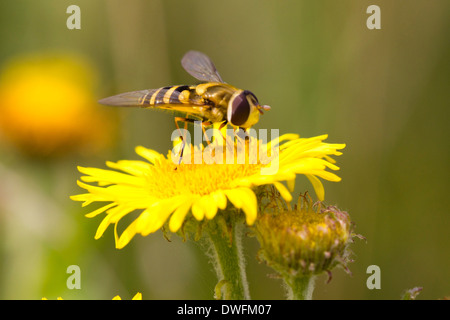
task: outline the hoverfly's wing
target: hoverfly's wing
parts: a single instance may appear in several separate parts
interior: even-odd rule
[[[110,106],[122,106],[139,107],[143,107],[144,102],[146,101],[147,97],[151,97],[152,95],[158,91],[158,89],[152,89],[148,90],[143,90],[123,93],[121,94],[105,98],[98,101],[100,104]]]
[[[180,93],[184,90],[188,90],[190,86],[172,86],[157,89],[153,89],[128,92],[102,99],[98,101],[101,104],[111,106],[133,107],[137,107],[157,109],[162,109],[172,111],[176,111],[188,114],[197,115],[201,115],[206,110],[211,108],[198,96],[191,98],[191,97],[180,99]]]
[[[209,57],[202,53],[197,51],[188,51],[184,56],[181,61],[183,68],[191,75],[197,79],[202,81],[211,82],[218,82],[223,83],[223,81],[212,61],[211,61]]]
[[[194,89],[188,86],[182,85],[174,86],[164,87],[156,89],[152,89],[128,92],[105,98],[98,101],[101,104],[110,106],[139,107],[161,107],[167,105],[180,105],[188,107],[193,105],[200,106],[205,104],[203,100],[197,95],[192,95],[188,94],[187,96],[180,100],[181,94],[185,90],[189,91]]]

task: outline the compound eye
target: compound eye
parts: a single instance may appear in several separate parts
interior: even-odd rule
[[[233,99],[231,106],[231,116],[229,120],[230,120],[231,124],[235,125],[236,126],[240,126],[244,124],[248,119],[250,114],[250,110],[251,108],[245,92],[242,92]]]

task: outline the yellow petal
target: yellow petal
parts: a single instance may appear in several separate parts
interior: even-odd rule
[[[111,199],[115,197],[117,194],[116,189],[110,187],[106,188],[93,186],[84,183],[80,181],[77,181],[77,183],[81,188],[86,189],[89,193],[91,203],[93,201],[112,201]]]
[[[111,184],[122,184],[141,185],[146,181],[140,177],[138,177],[128,174],[120,172],[110,170],[94,168],[87,168],[79,167],[80,172],[87,175],[80,178],[85,182],[98,182],[104,185]]]
[[[195,201],[192,206],[192,213],[195,218],[199,221],[203,220],[205,212],[199,201],[201,200],[199,199]]]
[[[190,209],[192,204],[192,201],[186,200],[183,204],[178,207],[172,215],[169,222],[169,228],[171,232],[177,232],[182,225],[186,216]]]
[[[82,194],[70,196],[70,199],[74,201],[83,201],[82,206],[83,207],[84,207],[90,204],[95,201],[90,193],[85,193],[87,194]]]
[[[247,188],[245,188],[244,194],[242,200],[243,198],[243,206],[242,208],[246,216],[246,221],[248,225],[252,225],[256,219],[257,215],[257,200],[256,196],[252,190]]]
[[[238,188],[236,189],[230,189],[225,191],[226,194],[231,203],[237,208],[243,210],[246,216],[246,221],[249,225],[253,224],[256,218],[257,214],[257,201],[256,196],[251,189],[247,188]]]
[[[225,190],[225,193],[230,202],[237,208],[239,209],[242,208],[242,201],[240,197],[239,190],[242,188],[237,188],[239,189],[233,189]]]
[[[323,201],[325,192],[322,182],[316,177],[312,175],[307,174],[306,176],[309,180],[313,186],[316,194],[319,200],[319,201]]]
[[[142,300],[142,293],[139,292],[137,293],[136,294],[132,299],[133,300]]]
[[[211,219],[215,217],[216,213],[217,213],[218,207],[214,198],[212,195],[206,195],[208,196],[203,196],[201,200],[201,205],[203,206],[205,214],[205,216],[207,219]]]
[[[99,239],[103,234],[107,228],[111,223],[117,223],[121,218],[129,213],[135,209],[133,208],[128,208],[121,206],[117,206],[117,207],[110,209],[110,213],[103,219],[98,228],[95,237],[95,239]]]
[[[299,138],[298,134],[283,134],[283,135],[270,141],[266,146],[268,147],[266,148],[272,148],[279,144],[283,141],[290,140],[294,140]],[[283,147],[286,143],[282,145],[280,145],[280,149],[286,147]]]
[[[138,176],[144,175],[146,171],[150,170],[151,166],[152,165],[147,162],[141,161],[132,160],[134,161],[126,160],[121,160],[117,162],[106,161],[106,165],[109,167],[113,169],[120,170],[133,175]]]
[[[116,223],[114,231],[115,237],[116,249],[121,249],[126,246],[137,233],[136,229],[137,221],[138,220],[134,220],[122,233],[119,237],[117,231],[117,226],[118,224]]]
[[[169,216],[173,213],[175,209],[183,203],[182,198],[172,198],[160,201],[147,210],[138,217],[139,222],[138,227],[138,231],[144,236],[154,232],[161,228],[167,220]]]
[[[274,185],[280,193],[284,200],[288,202],[292,201],[292,196],[288,190],[282,183],[278,182],[274,182]]]
[[[154,164],[157,161],[161,158],[161,154],[155,151],[141,146],[137,146],[135,149],[135,151],[136,153],[150,162]]]
[[[290,192],[293,192],[295,188],[295,184],[296,180],[295,178],[291,179],[290,179],[286,181],[288,188]]]
[[[221,190],[214,191],[211,195],[217,206],[219,208],[222,210],[223,210],[226,208],[227,204],[227,199],[225,195]]]
[[[135,221],[137,221],[137,226],[136,224],[137,232],[138,233],[142,233],[145,229],[149,223],[151,223],[152,216],[152,212],[154,212],[154,208],[158,206],[158,203],[154,203],[144,210]]]
[[[104,206],[85,215],[86,217],[90,218],[94,217],[99,214],[107,210],[108,209],[117,205],[116,203],[111,203],[109,204]]]
[[[100,238],[103,234],[107,228],[111,223],[111,216],[107,215],[101,222],[98,228],[97,229],[96,233],[94,237],[96,240]]]
[[[334,182],[338,182],[341,181],[341,178],[335,174],[327,171],[321,170],[311,170],[308,172],[312,175],[315,175],[326,180]]]

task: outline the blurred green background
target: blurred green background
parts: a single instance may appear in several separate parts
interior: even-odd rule
[[[353,276],[334,269],[332,282],[325,284],[327,276],[319,277],[314,295],[318,299],[399,299],[404,290],[417,286],[424,288],[418,299],[439,299],[450,295],[450,218],[447,200],[450,177],[449,162],[450,4],[447,0],[423,1],[272,1],[268,0],[188,1],[163,0],[159,1],[89,1],[20,0],[0,2],[0,73],[9,68],[11,59],[47,55],[77,56],[91,73],[92,109],[102,114],[96,125],[84,124],[90,113],[71,118],[71,123],[80,123],[93,136],[108,131],[109,142],[87,150],[80,147],[43,155],[27,152],[28,146],[20,146],[0,129],[0,299],[33,299],[62,297],[66,299],[109,299],[117,294],[128,300],[139,290],[145,299],[211,299],[216,281],[214,272],[199,246],[192,242],[183,243],[176,235],[167,242],[160,232],[144,238],[137,235],[123,250],[115,250],[112,227],[97,241],[93,236],[102,218],[87,219],[83,215],[91,211],[68,199],[70,195],[83,192],[76,185],[77,165],[104,167],[104,160],[137,159],[133,148],[140,144],[165,154],[171,147],[170,135],[174,127],[172,115],[140,109],[117,109],[100,106],[94,101],[121,92],[196,82],[181,68],[180,59],[186,51],[193,49],[205,52],[212,58],[225,81],[256,93],[260,102],[272,106],[255,128],[279,128],[281,133],[297,133],[305,137],[329,133],[328,142],[347,143],[344,155],[337,157],[342,183],[325,182],[326,202],[349,212],[356,225],[356,232],[365,236],[368,242],[357,240],[353,246],[355,262],[350,265]],[[255,238],[246,238],[245,243],[251,295],[255,299],[285,299],[281,281],[267,276],[273,271],[254,260],[258,245]],[[367,7],[373,3],[381,7],[381,31],[366,28]],[[366,268],[373,263],[381,268],[381,290],[368,290]],[[66,8],[72,4],[81,7],[81,30],[68,30]],[[66,268],[73,264],[81,267],[81,290],[68,290]],[[311,188],[307,180],[299,176],[296,187],[297,194]],[[6,102],[0,100],[0,118]],[[115,129],[102,130],[107,122]],[[2,88],[7,88],[9,78],[5,78]]]

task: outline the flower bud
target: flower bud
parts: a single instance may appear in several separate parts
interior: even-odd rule
[[[326,272],[331,276],[331,271],[336,265],[341,265],[348,271],[347,264],[350,260],[348,247],[352,239],[352,225],[348,213],[341,211],[336,207],[330,206],[323,208],[321,202],[313,204],[311,198],[306,194],[300,196],[296,205],[292,208],[282,200],[278,192],[272,192],[269,204],[266,205],[265,210],[258,219],[254,229],[261,246],[259,257],[283,277],[299,277],[316,275]]]

